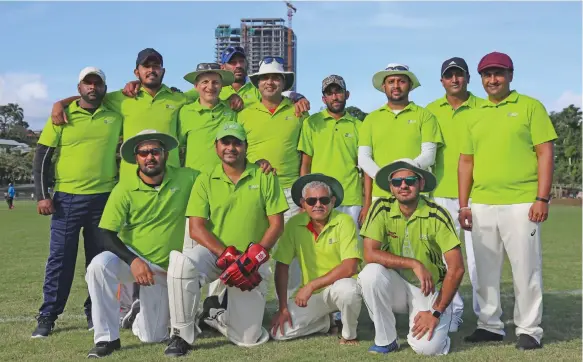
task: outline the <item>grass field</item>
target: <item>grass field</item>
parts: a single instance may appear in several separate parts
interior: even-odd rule
[[[57,321],[56,329],[50,338],[42,340],[29,338],[35,326],[34,318],[42,301],[42,285],[48,248],[49,217],[37,216],[33,202],[17,202],[15,210],[8,211],[4,203],[0,207],[0,254],[1,258],[0,273],[5,280],[0,295],[0,361],[64,361],[84,359],[93,342],[93,334],[87,330],[82,307],[86,294],[83,254],[80,246],[76,278],[65,312]],[[545,332],[543,350],[520,352],[514,348],[515,337],[512,316],[514,298],[509,264],[505,265],[502,283],[504,319],[507,324],[505,342],[496,344],[471,345],[463,342],[463,337],[471,333],[475,327],[476,320],[471,311],[471,288],[466,277],[461,288],[462,295],[466,297],[466,308],[463,325],[460,331],[451,335],[452,343],[450,354],[439,360],[464,361],[499,361],[504,360],[539,361],[581,361],[582,306],[581,299],[581,264],[582,248],[581,221],[581,207],[552,205],[549,219],[542,228],[543,247],[544,308],[543,327]],[[339,346],[335,336],[314,336],[290,342],[271,342],[254,349],[244,349],[233,346],[220,335],[205,335],[196,342],[197,349],[188,355],[187,360],[210,361],[308,361],[341,360],[347,361],[378,360],[405,361],[430,358],[418,356],[406,345],[407,323],[406,315],[398,319],[401,350],[387,356],[372,355],[365,352],[372,343],[374,333],[373,326],[363,305],[359,327],[360,347]],[[156,361],[163,357],[164,344],[145,345],[125,329],[121,334],[122,350],[109,357],[110,360]],[[276,306],[272,296],[263,325],[268,324]]]

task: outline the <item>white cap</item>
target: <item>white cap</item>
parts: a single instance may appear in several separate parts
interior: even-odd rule
[[[81,82],[87,75],[94,74],[98,76],[102,79],[103,83],[106,84],[106,78],[105,74],[101,69],[94,67],[86,67],[80,72],[79,77],[79,82]]]

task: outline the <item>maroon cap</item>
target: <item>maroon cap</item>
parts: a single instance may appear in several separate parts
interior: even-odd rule
[[[484,56],[480,61],[478,65],[478,73],[481,73],[484,69],[493,67],[497,67],[512,70],[514,69],[512,60],[507,54],[498,52],[493,52]]]

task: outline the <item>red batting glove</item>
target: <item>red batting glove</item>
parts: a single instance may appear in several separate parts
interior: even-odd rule
[[[216,266],[222,270],[224,270],[234,262],[241,255],[239,251],[233,246],[228,246],[219,257],[216,262]]]
[[[239,256],[236,261],[227,267],[220,277],[221,281],[228,286],[234,286],[242,280],[251,278],[251,276],[257,272],[260,266],[269,260],[269,254],[265,248],[259,244],[250,243],[249,246],[243,255]]]

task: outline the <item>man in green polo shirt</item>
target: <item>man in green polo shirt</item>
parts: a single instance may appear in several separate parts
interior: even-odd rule
[[[244,129],[237,123],[226,122],[222,125],[216,136],[216,151],[222,161],[215,169],[198,177],[189,199],[186,214],[190,221],[190,236],[198,242],[194,247],[171,253],[168,277],[172,338],[164,353],[169,356],[181,356],[188,353],[200,331],[195,322],[195,315],[200,299],[202,286],[219,279],[227,286],[228,302],[226,309],[210,308],[203,322],[219,331],[235,344],[241,346],[255,346],[266,342],[269,338],[268,332],[261,326],[265,308],[265,300],[269,275],[269,252],[283,231],[283,213],[289,208],[276,175],[263,173],[258,166],[246,159],[247,141]]]
[[[386,354],[398,349],[394,313],[409,313],[409,323],[408,344],[416,353],[426,355],[446,355],[450,349],[449,326],[452,317],[451,304],[464,275],[464,267],[460,244],[451,216],[446,210],[419,193],[430,192],[436,187],[436,180],[433,174],[418,167],[416,162],[411,159],[400,159],[378,170],[375,181],[380,188],[391,193],[393,197],[379,199],[373,203],[361,231],[364,241],[364,259],[367,264],[359,274],[358,279],[364,300],[375,327],[375,343],[368,352]]]
[[[333,209],[341,205],[344,195],[343,186],[334,178],[317,172],[300,177],[292,186],[292,196],[295,203],[303,208],[306,212],[293,216],[286,225],[284,233],[278,243],[278,247],[273,256],[276,261],[275,276],[275,285],[280,308],[272,320],[271,336],[276,340],[287,340],[305,336],[315,333],[327,333],[331,326],[330,313],[340,311],[342,321],[341,344],[356,345],[358,319],[362,301],[355,278],[362,258],[362,250],[358,242],[356,224],[350,216]],[[295,296],[287,295],[289,265],[297,257],[302,270],[302,280],[301,287]]]
[[[93,302],[94,330],[94,347],[87,355],[91,358],[104,357],[121,348],[119,328],[120,304],[117,298],[118,284],[135,281],[140,285],[139,294],[140,311],[132,325],[133,332],[143,343],[159,343],[168,338],[169,307],[166,276],[171,250],[182,250],[184,226],[184,213],[197,173],[189,168],[176,168],[166,163],[170,152],[178,146],[178,142],[173,136],[153,130],[143,130],[133,137],[126,140],[121,147],[121,157],[136,170],[123,181],[116,185],[107,204],[99,225],[106,251],[95,257],[87,270],[86,279]]]
[[[492,52],[483,57],[478,66],[483,86],[489,99],[465,125],[459,165],[459,219],[461,227],[472,232],[477,278],[476,290],[480,312],[476,331],[465,339],[469,342],[502,341],[505,333],[500,300],[500,279],[505,250],[511,263],[515,295],[514,322],[518,339],[515,347],[524,350],[541,348],[543,331],[540,325],[542,318],[542,258],[540,234],[540,224],[547,219],[554,164],[553,153],[553,142],[558,137],[545,107],[537,100],[510,89],[514,71],[513,62],[506,53]],[[468,205],[471,191],[472,205]]]
[[[80,99],[70,104],[65,110],[70,122],[68,127],[54,126],[49,118],[41,134],[35,154],[33,171],[38,214],[51,216],[49,256],[46,264],[45,277],[43,288],[43,302],[37,318],[37,327],[32,335],[33,339],[47,337],[52,331],[59,315],[63,313],[70,291],[74,275],[80,231],[83,227],[83,233],[86,267],[95,256],[103,250],[102,242],[97,235],[98,224],[117,175],[116,156],[116,148],[122,127],[122,116],[103,105],[102,101],[107,89],[105,74],[99,68],[87,67],[80,72],[78,88]],[[51,180],[52,157],[56,149],[58,153],[54,166],[55,174],[55,192],[52,198],[48,190]],[[90,330],[93,326],[91,311],[91,300],[88,296],[85,302],[85,312]]]
[[[457,215],[459,207],[457,173],[464,127],[461,123],[466,122],[474,116],[475,112],[486,100],[475,96],[466,89],[471,78],[467,64],[463,58],[454,57],[443,61],[441,68],[441,82],[446,94],[442,97],[429,104],[426,108],[435,115],[439,124],[444,143],[437,151],[434,171],[437,181],[437,186],[432,195],[437,204],[447,209],[450,215]],[[464,237],[467,265],[472,286],[476,285],[476,272],[472,245],[471,232],[465,230]],[[461,297],[458,292],[452,303],[453,311],[453,318],[449,331],[456,332],[462,322],[462,318],[464,305]],[[473,310],[475,314],[480,314],[474,287],[473,289]],[[460,236],[460,225],[457,217],[453,217],[457,234]]]
[[[361,212],[362,204],[362,181],[357,164],[358,160],[358,142],[359,132],[362,122],[346,112],[345,107],[350,94],[347,90],[344,79],[337,75],[330,75],[322,81],[322,99],[325,105],[326,109],[307,118],[304,122],[298,146],[298,150],[302,152],[302,159],[300,172],[302,176],[311,173],[321,173],[335,178],[340,181],[345,191],[343,202],[337,209],[351,216],[357,226],[367,215]]]
[[[436,118],[428,111],[409,100],[409,93],[420,85],[419,81],[406,65],[391,63],[382,71],[376,73],[373,77],[373,87],[386,95],[388,101],[385,105],[367,115],[360,130],[358,163],[365,173],[365,182],[370,186],[379,169],[393,161],[404,157],[413,159],[420,168],[426,169],[434,164],[437,146],[442,143],[442,138]],[[382,190],[374,183],[372,194],[373,199],[390,196],[389,192]],[[369,201],[365,199],[365,211]]]

